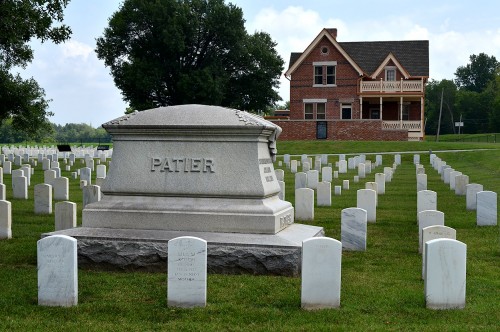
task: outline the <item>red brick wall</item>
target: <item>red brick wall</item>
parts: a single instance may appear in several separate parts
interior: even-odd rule
[[[329,120],[327,126],[327,140],[359,140],[382,141],[408,141],[408,134],[407,130],[381,130],[381,120]],[[294,120],[270,120],[274,123],[284,129],[279,137],[280,140],[316,140],[316,121],[312,120],[292,121]]]
[[[309,54],[299,67],[292,74],[290,85],[290,119],[304,119],[304,106],[303,99],[327,99],[326,110],[326,115],[327,119],[340,119],[340,102],[344,99],[354,99],[352,106],[353,108],[352,114],[353,118],[359,118],[359,100],[357,95],[358,79],[359,75],[347,60],[335,47],[325,36]],[[336,61],[336,87],[313,87],[314,70],[313,63],[321,61]],[[326,46],[329,50],[328,55],[321,54],[321,49]]]

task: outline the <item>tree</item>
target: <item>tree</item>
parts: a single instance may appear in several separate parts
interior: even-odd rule
[[[488,82],[494,79],[495,74],[499,66],[499,63],[494,56],[489,56],[484,53],[480,53],[479,55],[470,55],[470,63],[465,66],[458,67],[455,73],[456,78],[455,82],[458,87],[469,91],[480,92],[484,91],[488,84]]]
[[[279,86],[278,79],[283,69],[284,62],[274,49],[276,45],[267,33],[261,32],[250,35],[245,31],[242,10],[231,3],[226,5],[223,0],[159,0],[155,1],[125,0],[118,11],[113,14],[103,36],[97,39],[97,55],[109,67],[117,87],[121,90],[125,100],[129,102],[132,109],[142,110],[155,107],[178,104],[195,103],[218,105],[248,110],[261,110],[281,99],[273,89]]]
[[[0,85],[0,122],[11,118],[13,129],[22,130],[28,139],[37,138],[42,131],[50,128],[47,116],[53,115],[47,111],[49,100],[44,99],[44,91],[34,79],[23,80],[19,75],[14,75],[10,72],[15,65],[24,68],[33,58],[33,51],[28,43],[35,37],[43,42],[48,40],[59,43],[68,39],[71,33],[70,28],[65,25],[53,26],[63,21],[63,10],[70,0],[2,0],[0,4]]]

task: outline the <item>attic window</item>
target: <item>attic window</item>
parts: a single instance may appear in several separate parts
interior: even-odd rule
[[[329,54],[329,50],[328,47],[324,46],[322,47],[321,48],[321,55],[327,55]]]

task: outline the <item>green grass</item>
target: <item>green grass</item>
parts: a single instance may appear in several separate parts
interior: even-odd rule
[[[300,309],[300,278],[266,276],[209,274],[207,307],[192,310],[172,308],[166,306],[166,273],[107,272],[79,269],[79,305],[72,308],[50,308],[37,305],[36,243],[41,233],[54,230],[54,216],[33,215],[33,185],[42,181],[43,172],[37,167],[27,201],[12,199],[10,176],[3,175],[13,213],[13,239],[0,241],[0,331],[52,331],[56,330],[95,331],[150,331],[154,330],[209,331],[264,331],[275,330],[298,331],[364,330],[427,331],[498,330],[500,303],[500,252],[498,227],[476,227],[475,212],[465,211],[465,198],[456,196],[429,165],[429,155],[424,153],[420,156],[428,174],[428,188],[438,192],[438,209],[445,213],[445,224],[457,230],[457,239],[467,244],[467,287],[466,308],[462,310],[436,311],[426,309],[421,277],[421,257],[418,253],[418,235],[416,221],[416,180],[412,154],[402,154],[403,164],[398,167],[392,182],[387,184],[385,195],[380,196],[376,223],[368,225],[367,252],[343,252],[342,275],[341,309],[308,312]],[[444,145],[424,142],[290,142],[278,142],[279,153],[303,154],[429,150],[473,148],[475,144],[448,143]],[[436,153],[454,168],[470,176],[470,182],[482,183],[485,189],[500,192],[500,147],[489,144],[491,151]],[[375,172],[381,172],[383,166],[393,165],[393,155],[384,155],[382,167],[378,168],[361,183],[353,183],[353,170],[333,181],[332,186],[341,184],[343,179],[351,179],[351,189],[332,197],[332,207],[316,207],[314,221],[307,224],[325,227],[326,235],[340,240],[340,212],[343,208],[355,206],[357,189],[363,188],[365,181],[373,181]],[[70,200],[76,202],[80,211],[82,199],[78,181],[70,180]],[[294,203],[294,175],[286,171],[285,176],[287,185],[286,199]],[[339,159],[335,156],[330,156],[329,163]],[[368,154],[367,159],[374,161],[375,157]]]

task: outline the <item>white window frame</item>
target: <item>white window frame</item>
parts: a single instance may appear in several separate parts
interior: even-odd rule
[[[385,69],[385,81],[396,81],[397,72],[396,71],[396,66],[386,66]],[[394,78],[393,80],[389,80],[389,76],[388,78],[389,72],[393,72],[394,74]]]
[[[303,99],[304,111],[304,119],[309,120],[326,120],[327,106],[327,99]],[[325,118],[323,119],[318,119],[317,116],[317,105],[319,104],[324,104],[325,106]],[[306,104],[312,104],[313,106],[313,113],[312,119],[306,119],[306,115],[305,110]]]
[[[313,62],[313,87],[336,87],[336,71],[337,61],[321,61],[317,62]],[[328,67],[333,67],[333,73],[334,71],[333,77],[334,83],[332,84],[327,84],[327,73]],[[322,84],[317,84],[316,81],[316,67],[322,67]]]
[[[347,119],[351,119],[353,118],[352,113],[352,104],[341,104],[340,109],[340,113],[341,119],[344,119],[343,114],[343,109],[346,108],[346,109],[348,108],[350,109],[350,113],[351,117]]]

